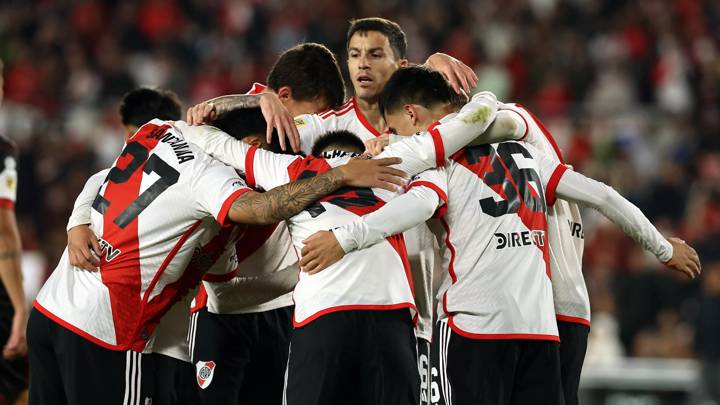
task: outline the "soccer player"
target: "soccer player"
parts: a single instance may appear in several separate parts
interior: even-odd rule
[[[346,36],[347,65],[355,95],[341,107],[318,115],[304,115],[295,119],[300,134],[301,150],[307,154],[318,137],[330,131],[347,130],[354,133],[368,145],[378,138],[386,138],[387,134],[383,135],[386,125],[378,111],[377,98],[387,80],[394,71],[408,64],[406,35],[397,23],[381,18],[365,18],[352,21]],[[419,310],[419,321],[416,329],[418,337],[425,341],[419,343],[420,355],[426,358],[432,331],[432,303],[431,291],[432,269],[436,265],[432,236],[424,225],[405,234],[414,282],[416,302]],[[472,70],[456,59],[437,53],[430,56],[425,64],[441,71],[451,82],[457,92],[468,91],[476,85],[477,78]],[[222,112],[223,96],[214,100],[214,104],[195,109],[198,114],[188,114],[188,123],[203,122],[203,115],[213,117],[207,113],[215,107],[218,113]],[[428,370],[424,368],[421,372],[426,382]]]
[[[295,305],[293,334],[287,377],[286,400],[288,404],[329,404],[346,403],[349,397],[365,403],[392,404],[414,404],[418,402],[419,384],[412,319],[415,307],[402,238],[393,237],[363,254],[349,255],[328,272],[318,277],[302,273],[294,292]],[[232,165],[245,174],[249,184],[269,189],[295,179],[313,177],[351,158],[347,155],[332,159],[302,158],[274,154],[248,146],[218,132],[205,137],[191,135],[190,140],[220,160]],[[496,100],[492,94],[486,93],[467,105],[456,119],[444,124],[434,135],[426,134],[391,145],[381,156],[401,156],[404,162],[397,167],[411,174],[434,167],[436,163],[487,129],[495,117]],[[316,231],[336,227],[375,210],[396,195],[379,189],[344,189],[319,201],[300,214],[290,219],[289,227],[296,250],[302,249],[302,241]]]
[[[12,142],[4,137],[0,136],[0,328],[0,344],[2,344],[2,354],[0,358],[0,401],[12,405],[27,404],[27,347],[25,331],[27,322],[27,309],[23,288],[20,262],[21,250],[20,240],[14,210],[17,184],[16,157],[16,149]],[[2,61],[0,61],[0,104],[2,101]]]
[[[28,324],[28,335],[31,379],[30,404],[127,404],[150,403],[153,389],[145,384],[144,361],[136,355],[145,349],[160,319],[172,305],[198,283],[202,275],[201,266],[189,265],[196,248],[211,239],[229,222],[264,224],[275,223],[295,214],[317,199],[343,186],[379,186],[394,189],[401,173],[387,166],[400,160],[370,161],[354,160],[314,178],[303,180],[263,193],[258,193],[248,188],[232,169],[218,162],[184,139],[190,133],[218,131],[207,127],[189,127],[184,122],[153,120],[143,126],[131,137],[108,174],[93,204],[91,227],[99,237],[102,250],[99,272],[89,272],[70,266],[67,252],[36,298]],[[262,96],[250,96],[256,102]],[[87,369],[103,371],[86,373]]]
[[[297,259],[285,222],[267,225],[237,225],[226,238],[227,242],[235,246],[236,256],[231,262],[226,276],[218,277],[210,275],[204,277],[200,293],[195,297],[190,335],[191,356],[196,368],[202,403],[236,405],[239,398],[243,404],[281,403],[292,327],[292,291],[298,279]],[[231,110],[213,121],[216,127],[251,146],[280,153],[278,142],[269,144],[265,141],[266,123],[259,108]],[[203,378],[199,372],[212,364],[211,374]]]
[[[414,186],[422,186],[421,180],[410,182],[411,190],[373,213],[330,232],[325,231],[308,239],[302,253],[302,268],[314,274],[349,252],[357,253],[388,237],[428,219],[436,211],[440,219],[439,236],[445,241],[444,266],[447,270],[438,296],[439,304],[440,332],[435,341],[439,347],[442,395],[446,404],[561,404],[564,400],[561,388],[557,330],[550,277],[546,212],[558,196],[591,206],[605,215],[669,266],[692,277],[699,273],[699,260],[694,250],[679,239],[664,239],[639,210],[609,187],[582,176],[526,143],[505,142],[490,145],[470,146],[452,155],[444,167],[446,182],[435,181],[437,197],[414,191]],[[390,126],[400,135],[410,135],[429,126],[431,132],[457,110],[457,98],[442,76],[428,69],[414,67],[398,70],[388,82],[380,101],[381,109]]]
[[[153,384],[156,388],[153,395],[153,402],[158,405],[189,404],[199,403],[199,394],[195,386],[195,369],[190,360],[186,337],[188,332],[190,302],[192,297],[188,295],[184,297],[171,308],[158,326],[147,349],[153,353],[134,354],[138,359],[142,357],[154,364]],[[93,271],[97,269],[102,249],[95,234],[90,228],[92,203],[107,175],[107,169],[91,176],[76,201],[75,206],[68,223],[68,254],[71,265]],[[155,118],[162,120],[179,120],[182,114],[179,99],[175,93],[166,90],[140,87],[125,94],[119,109],[121,120],[124,127],[126,141],[144,124]]]

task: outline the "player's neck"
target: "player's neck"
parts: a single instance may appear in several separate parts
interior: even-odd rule
[[[355,97],[357,107],[358,107],[365,118],[369,124],[373,126],[378,132],[382,132],[385,128],[386,124],[379,109],[379,104],[377,98],[371,99],[363,99]]]

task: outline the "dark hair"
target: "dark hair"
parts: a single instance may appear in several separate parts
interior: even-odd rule
[[[406,104],[416,104],[429,107],[439,104],[451,104],[461,106],[464,102],[463,97],[456,93],[441,73],[425,67],[413,66],[399,69],[392,74],[379,96],[378,102],[380,112],[384,116],[395,111]]]
[[[144,87],[140,87],[130,91],[124,95],[120,108],[120,113],[123,125],[131,125],[140,127],[151,120],[156,118],[163,120],[181,120],[181,105],[178,97],[174,92],[167,90]]]
[[[275,91],[284,86],[289,86],[292,90],[292,95],[295,100],[302,101],[316,100],[319,96],[324,98],[333,109],[338,108],[344,103],[345,93],[345,84],[341,74],[339,66],[334,54],[325,46],[315,43],[304,43],[293,47],[282,53],[269,73],[267,80],[268,86]]]
[[[330,131],[318,139],[316,141],[312,146],[311,155],[318,157],[322,157],[324,151],[332,147],[345,152],[352,152],[363,153],[365,150],[365,145],[361,139],[358,136],[351,132],[346,130]]]
[[[347,34],[346,41],[346,48],[348,47],[351,39],[355,33],[362,32],[376,31],[382,34],[387,38],[397,60],[398,59],[405,59],[407,54],[407,42],[405,33],[397,23],[383,18],[375,17],[351,20]]]
[[[241,140],[249,136],[255,135],[260,136],[264,139],[266,133],[267,125],[260,108],[237,108],[221,114],[213,120],[212,125],[225,132],[237,140]],[[267,149],[276,153],[284,153],[280,147],[277,132],[273,129],[272,142]]]

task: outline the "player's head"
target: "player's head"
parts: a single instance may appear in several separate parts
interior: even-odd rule
[[[260,108],[237,108],[222,114],[213,120],[212,124],[219,129],[225,132],[236,139],[240,140],[252,146],[278,153],[284,153],[280,148],[277,134],[273,129],[273,142],[268,144],[266,140],[266,131],[267,125]]]
[[[317,140],[312,147],[311,155],[318,157],[324,157],[325,152],[341,151],[361,155],[365,150],[365,146],[361,139],[358,136],[351,132],[346,130],[330,131]]]
[[[411,135],[418,131],[424,130],[434,122],[448,114],[457,110],[464,104],[465,100],[453,90],[441,73],[424,67],[414,66],[399,69],[391,76],[379,97],[379,109],[391,131],[399,135]]]
[[[156,118],[163,120],[180,120],[182,115],[181,112],[181,104],[177,95],[172,91],[161,89],[144,87],[140,87],[130,91],[123,96],[120,111],[122,122],[125,127],[127,137],[131,136],[140,127],[151,120]]]
[[[406,55],[407,51],[407,43],[405,34],[397,23],[386,19],[374,17],[355,20],[351,21],[347,36],[348,69],[356,97],[366,100],[375,101],[386,82],[392,73],[399,68],[407,65]]]
[[[303,43],[286,50],[278,59],[268,75],[267,81],[269,88],[275,92],[288,110],[293,116],[318,113],[331,108],[338,108],[344,103],[345,93],[345,87],[338,63],[333,53],[325,46],[315,43]]]

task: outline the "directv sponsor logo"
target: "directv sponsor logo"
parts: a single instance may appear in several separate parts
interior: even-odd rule
[[[526,231],[506,233],[495,233],[494,236],[496,239],[496,249],[500,249],[529,246],[533,245],[541,247],[545,245],[545,231],[539,230],[535,230],[531,231]]]

